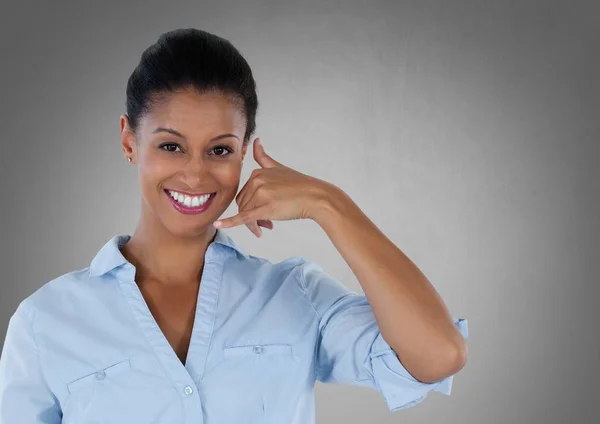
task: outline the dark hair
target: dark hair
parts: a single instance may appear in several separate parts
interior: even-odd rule
[[[230,98],[234,105],[245,115],[247,123],[243,143],[246,144],[255,130],[255,122],[258,105],[255,82],[249,64],[235,47],[226,39],[199,29],[188,28],[174,30],[161,34],[156,42],[144,51],[136,68],[128,79],[126,93],[126,108],[131,130],[136,132],[140,118],[152,108],[166,99],[170,93],[189,88],[195,89],[199,94],[207,92],[218,92]]]

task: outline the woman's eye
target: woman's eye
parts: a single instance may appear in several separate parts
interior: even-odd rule
[[[233,151],[230,147],[223,145],[219,146],[217,146],[212,149],[213,152],[216,152],[216,155],[220,157],[225,157],[232,153],[233,153]],[[177,144],[173,143],[165,143],[161,145],[160,144],[159,148],[166,151],[170,152],[177,153],[176,149],[180,148]],[[223,151],[227,152],[228,153],[223,153]]]
[[[221,146],[218,146],[214,148],[213,147],[213,151],[222,151],[224,150],[228,152],[228,154],[221,154],[217,153],[217,156],[223,157],[227,156],[232,153],[233,153],[233,150],[227,146],[223,146],[225,145]]]
[[[161,145],[160,144],[159,148],[170,152],[174,152],[174,150],[168,149],[164,149],[165,146],[175,146],[173,147],[178,148],[180,147],[176,144],[172,143],[166,143]]]

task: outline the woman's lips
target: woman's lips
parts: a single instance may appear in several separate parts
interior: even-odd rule
[[[184,214],[198,214],[203,212],[208,209],[213,200],[216,195],[216,192],[210,194],[209,198],[203,205],[199,206],[194,206],[188,207],[178,202],[172,198],[167,189],[164,190],[164,191],[174,208],[180,212]]]

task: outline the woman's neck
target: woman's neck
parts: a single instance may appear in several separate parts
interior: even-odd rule
[[[120,249],[124,257],[136,267],[136,281],[149,280],[163,284],[196,284],[200,282],[204,263],[205,254],[209,244],[215,239],[217,229],[209,225],[204,232],[193,237],[183,237],[172,234],[163,225],[147,225],[141,219],[136,229],[130,240]]]

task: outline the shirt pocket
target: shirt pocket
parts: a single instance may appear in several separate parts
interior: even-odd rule
[[[118,362],[85,375],[74,380],[67,384],[68,393],[73,393],[87,387],[93,387],[98,384],[102,384],[106,381],[110,381],[117,376],[131,369],[130,359],[128,359]]]
[[[237,346],[227,346],[223,348],[223,358],[238,358],[252,356],[250,357],[277,356],[293,356],[293,349],[291,344],[279,343],[273,344],[260,344]]]

